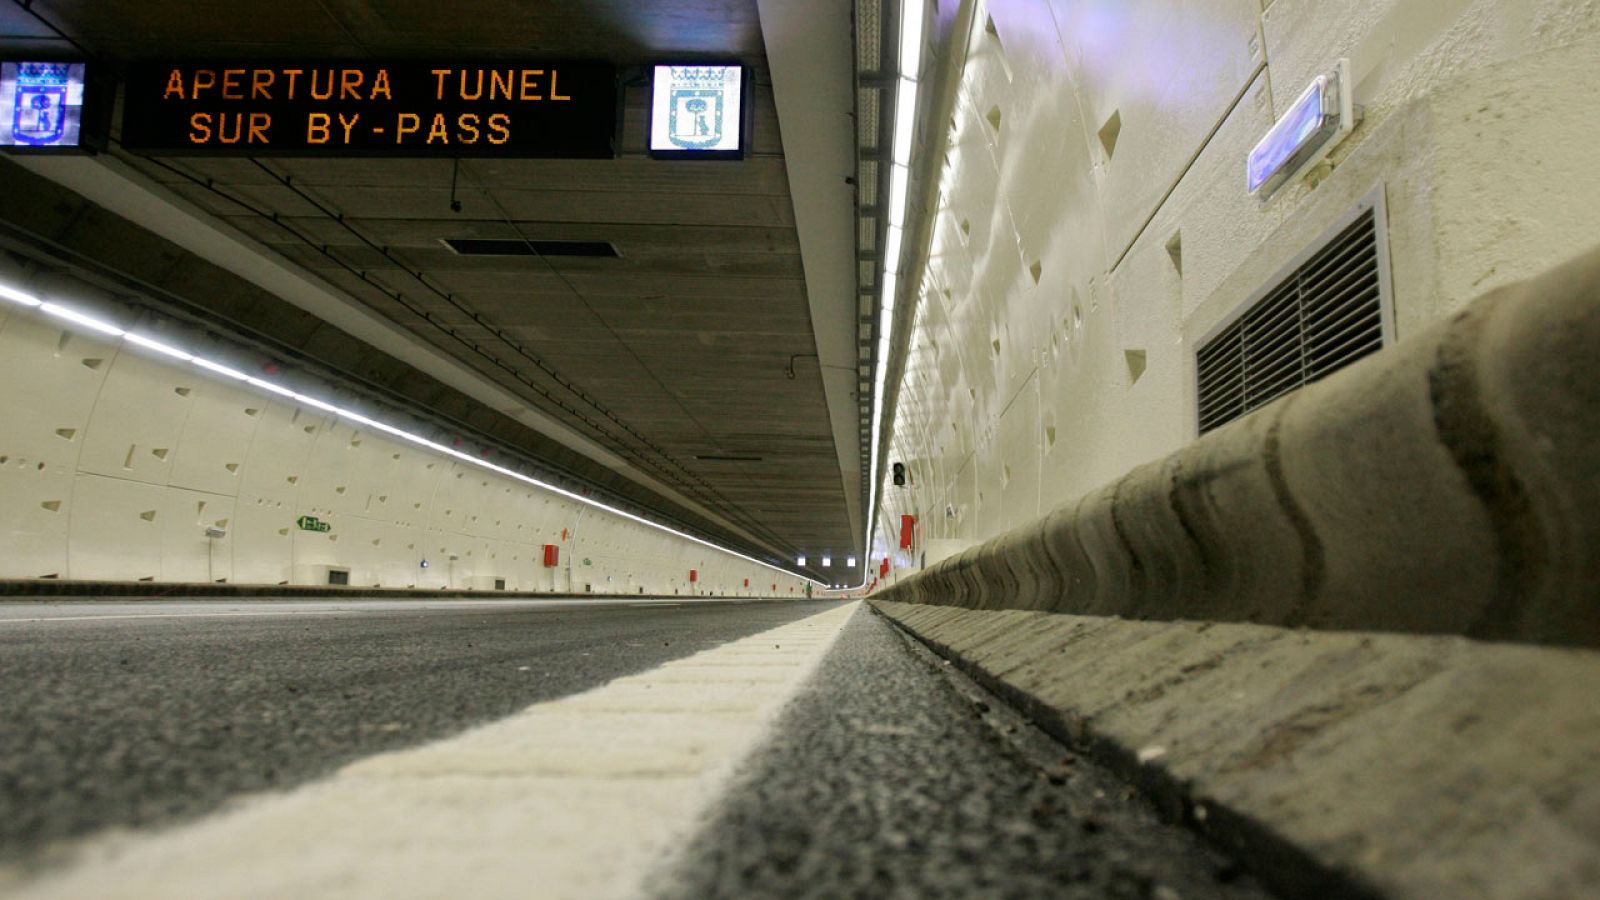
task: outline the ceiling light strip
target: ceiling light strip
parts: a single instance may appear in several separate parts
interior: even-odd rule
[[[889,200],[886,217],[890,227],[887,234],[883,268],[881,302],[877,333],[878,343],[870,433],[869,477],[870,483],[866,537],[868,565],[864,567],[861,585],[865,586],[870,565],[871,536],[875,528],[881,489],[878,477],[885,410],[889,353],[892,343],[895,304],[909,198],[910,164],[913,155],[927,0],[900,0],[899,78],[896,85]]]
[[[51,316],[173,359],[323,411],[353,423],[372,428],[429,450],[561,496],[576,502],[735,557],[790,577],[799,577],[824,589],[828,586],[821,581],[773,565],[745,554],[482,459],[415,434],[273,382],[258,378],[139,333],[131,332],[82,312],[50,301],[43,301],[21,290],[0,284],[0,298],[21,306],[36,309]]]

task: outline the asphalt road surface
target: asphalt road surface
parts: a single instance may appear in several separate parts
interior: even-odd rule
[[[1068,751],[880,618],[863,609],[851,620],[810,684],[783,713],[767,745],[746,762],[736,783],[658,886],[662,898],[873,897],[1077,898],[1081,900],[1245,900],[1270,896],[1238,866],[1182,828],[1162,823],[1148,802],[1101,766]]]
[[[360,757],[448,735],[539,702],[574,693],[835,606],[833,602],[450,601],[0,603],[0,861],[22,862],[45,855],[52,844],[110,826],[136,827],[199,815],[239,794],[303,784]]]
[[[0,603],[0,865],[28,870],[65,860],[77,839],[112,827],[137,828],[198,817],[244,795],[302,784],[370,754],[426,742],[834,607],[834,602],[759,602],[450,600],[446,601]],[[645,891],[664,898],[747,897],[1030,897],[1253,900],[1269,896],[1240,867],[1181,828],[1164,824],[1141,796],[1110,773],[1056,743],[863,607],[701,820],[684,824],[678,852],[645,882]]]

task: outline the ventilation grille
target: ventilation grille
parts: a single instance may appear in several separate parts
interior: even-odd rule
[[[878,196],[879,178],[878,179],[879,166],[876,162],[864,160],[858,164],[858,196],[860,205],[867,206],[876,205]]]
[[[619,254],[612,243],[601,241],[529,241],[510,239],[443,239],[443,243],[458,255],[469,256],[510,256],[585,257],[616,258]]]
[[[1204,344],[1197,353],[1200,434],[1216,428],[1382,348],[1384,341],[1379,248],[1375,212],[1369,208],[1250,308],[1240,318]]]
[[[880,6],[881,0],[861,0],[856,5],[857,70],[861,72],[876,72],[881,64],[881,29]]]
[[[877,149],[879,142],[880,120],[881,111],[880,104],[880,91],[875,88],[858,88],[857,114],[858,118],[858,145],[862,151],[872,151]]]

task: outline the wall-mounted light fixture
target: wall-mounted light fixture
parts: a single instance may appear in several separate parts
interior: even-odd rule
[[[1247,159],[1247,189],[1264,201],[1327,155],[1330,150],[1352,132],[1360,117],[1360,110],[1353,104],[1349,60],[1341,59],[1332,70],[1316,77],[1251,151]]]

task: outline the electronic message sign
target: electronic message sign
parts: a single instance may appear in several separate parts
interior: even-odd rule
[[[9,61],[0,63],[0,146],[33,149],[61,149],[82,147],[82,133],[86,65],[80,62]]]
[[[653,71],[649,152],[659,158],[709,158],[738,159],[743,157],[745,136],[744,71],[741,65],[712,64],[708,65],[655,65]]]
[[[431,63],[313,62],[288,63],[234,62],[143,63],[130,66],[126,80],[122,141],[125,149],[144,154],[190,154],[220,156],[347,156],[611,158],[616,124],[617,83],[613,65],[589,62]]]

